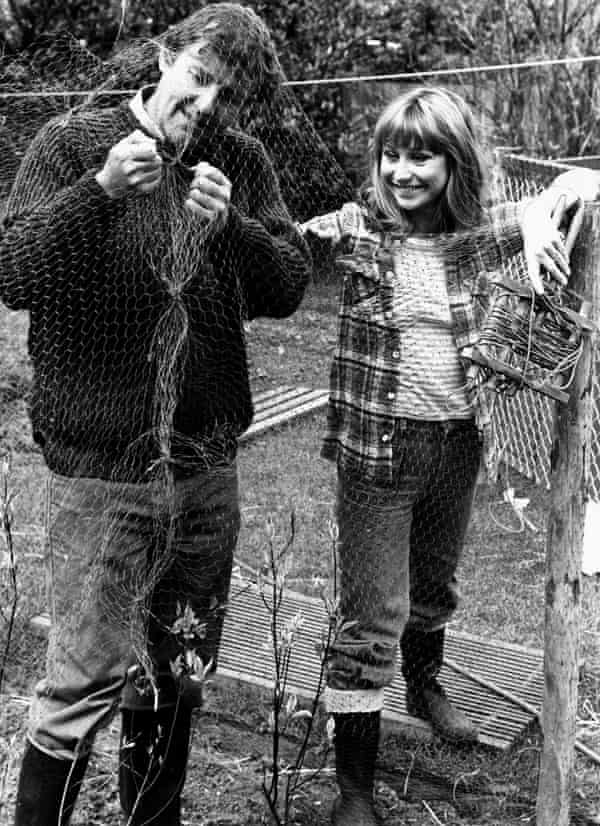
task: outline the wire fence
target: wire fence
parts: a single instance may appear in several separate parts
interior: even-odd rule
[[[514,395],[507,396],[499,395],[495,409],[495,423],[499,441],[499,447],[505,461],[525,476],[546,487],[550,487],[550,463],[556,401],[524,387]],[[552,179],[570,166],[567,164],[536,159],[500,152],[498,156],[500,171],[500,186],[506,196],[512,199],[529,195],[549,184]],[[600,380],[596,361],[594,367],[592,394],[592,431],[590,447],[590,468],[589,491],[594,502],[600,500]],[[582,238],[581,243],[592,243],[593,239]]]
[[[436,72],[432,78],[402,74],[393,76],[328,79],[321,84],[311,81],[306,82],[317,94],[317,86],[336,86],[344,98],[349,128],[339,139],[337,157],[344,156],[347,162],[344,171],[355,185],[365,173],[368,142],[376,117],[387,100],[412,83],[427,80],[445,83],[465,93],[466,98],[477,100],[482,132],[490,138],[498,134],[497,85],[483,87],[483,74],[470,70],[468,80],[461,79],[455,69],[442,75]],[[500,395],[495,406],[495,421],[502,458],[520,473],[546,487],[550,485],[550,459],[555,401],[525,388],[512,395]],[[44,122],[78,103],[86,90],[29,89],[12,91],[3,84],[0,89],[0,201],[7,197],[14,176],[28,144]],[[569,162],[547,161],[501,151],[496,153],[495,197],[515,199],[537,191],[576,161],[579,167],[586,160],[570,158]],[[594,500],[600,500],[600,384],[597,370],[594,377],[590,493]],[[497,78],[494,83],[516,67],[500,65],[492,68]],[[545,67],[543,63],[524,66],[540,73]],[[123,98],[133,93],[121,89],[117,94]],[[288,87],[302,87],[302,82],[289,82]],[[562,69],[553,61],[552,71]],[[305,88],[302,95],[313,94]]]

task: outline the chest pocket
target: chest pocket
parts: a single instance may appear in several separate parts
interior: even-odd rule
[[[370,250],[362,252],[359,250],[348,256],[342,256],[338,260],[343,276],[342,303],[346,310],[352,314],[364,317],[383,318],[383,310],[381,302],[379,270]]]
[[[389,352],[400,352],[400,342],[392,320],[392,309],[393,278],[388,277],[391,271],[383,268],[378,249],[374,248],[373,244],[365,245],[363,249],[355,250],[351,256],[344,257],[342,262],[345,269],[342,296],[342,313],[340,339],[345,342],[352,353],[364,355],[371,364],[384,363]],[[388,263],[387,256],[384,263]]]

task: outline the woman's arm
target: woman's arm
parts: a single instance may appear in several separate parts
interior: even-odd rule
[[[578,169],[575,177],[568,173],[560,176],[546,189],[536,196],[517,202],[505,202],[494,205],[489,211],[490,222],[480,230],[475,231],[469,241],[473,248],[473,254],[479,264],[480,270],[491,271],[500,267],[511,257],[523,251],[528,276],[534,290],[539,294],[544,292],[541,271],[562,285],[566,284],[570,275],[569,254],[565,241],[565,236],[560,229],[561,217],[578,203],[598,191],[598,185],[585,180]]]
[[[561,174],[540,194],[523,205],[520,218],[525,258],[530,279],[537,293],[543,293],[544,289],[540,273],[542,268],[552,277],[562,284],[566,284],[570,273],[569,260],[570,249],[566,247],[565,238],[559,229],[562,217],[580,203],[596,200],[600,194],[600,173],[593,170],[574,169]]]

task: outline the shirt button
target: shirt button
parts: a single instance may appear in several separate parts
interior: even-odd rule
[[[381,440],[386,443],[390,441],[391,437],[390,434],[385,433],[385,434],[382,435]]]
[[[395,359],[399,359],[400,357],[400,352],[399,350],[396,350],[392,351],[392,357]]]
[[[391,391],[387,393],[387,397],[389,400],[393,400],[396,396],[396,393],[392,391]]]

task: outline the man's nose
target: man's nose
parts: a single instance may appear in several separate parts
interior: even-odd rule
[[[196,115],[209,113],[215,108],[217,101],[219,88],[217,84],[212,84],[199,90],[195,96],[194,105],[194,111]]]

